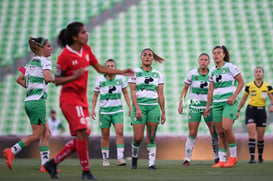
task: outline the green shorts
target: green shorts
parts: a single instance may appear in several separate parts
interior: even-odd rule
[[[136,116],[136,110],[134,106],[131,114],[131,123],[132,125],[137,124],[146,124],[146,122],[151,122],[160,123],[161,115],[161,111],[159,105],[139,105],[140,108],[142,112],[142,119],[137,119]]]
[[[200,122],[202,117],[203,115],[203,117],[205,121],[205,122],[209,122],[214,121],[213,118],[212,108],[210,111],[210,116],[204,117],[203,114],[205,109],[201,109],[191,108],[189,109],[188,118],[188,122]]]
[[[100,112],[99,117],[99,127],[102,128],[107,128],[111,127],[111,124],[113,124],[113,125],[117,123],[119,123],[123,124],[123,112],[117,112],[119,113],[109,114],[101,114]]]
[[[46,103],[44,99],[39,99],[41,100],[36,100],[26,101],[25,104],[25,109],[26,113],[30,120],[30,123],[34,125],[39,125],[40,123],[40,122],[45,125],[46,123]]]
[[[222,121],[223,117],[228,118],[232,120],[235,120],[238,108],[238,102],[236,99],[233,105],[229,105],[226,101],[222,102],[213,103],[213,114],[215,122],[216,123]]]

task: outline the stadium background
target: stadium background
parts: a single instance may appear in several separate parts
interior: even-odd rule
[[[85,23],[89,32],[89,44],[102,65],[106,59],[111,58],[117,60],[118,68],[135,67],[140,65],[140,53],[143,48],[149,47],[167,60],[162,64],[153,64],[165,75],[165,90],[167,121],[165,125],[158,127],[158,157],[164,159],[182,159],[184,154],[184,146],[185,138],[188,133],[186,114],[179,115],[177,109],[180,93],[184,84],[184,79],[188,71],[198,66],[197,61],[199,54],[203,52],[211,53],[212,48],[217,45],[224,45],[229,49],[231,56],[231,61],[239,67],[246,83],[253,80],[253,71],[256,66],[262,66],[265,70],[265,81],[273,84],[273,38],[273,1],[269,0],[187,0],[73,0],[69,1],[63,0],[34,1],[30,0],[0,0],[0,85],[0,130],[1,142],[0,151],[6,146],[11,145],[22,136],[31,133],[31,129],[24,111],[23,102],[25,90],[15,83],[18,73],[18,67],[23,66],[32,55],[28,47],[27,41],[30,36],[34,37],[41,36],[48,37],[53,46],[54,52],[50,58],[52,62],[54,75],[57,57],[61,50],[57,48],[55,40],[59,31],[72,21],[80,21]],[[199,136],[193,154],[193,159],[208,159],[212,156],[208,131],[203,121],[199,129]],[[244,124],[244,111],[241,111],[240,119],[235,122],[234,129],[238,142],[239,159],[248,159],[247,137],[246,128]],[[62,145],[69,134],[67,125],[58,105],[58,100],[60,88],[49,84],[49,97],[47,103],[47,110],[56,109],[59,117],[66,125],[66,131],[61,138],[51,140]],[[271,114],[266,130],[265,149],[265,159],[273,160],[273,156],[268,154],[273,151],[272,139],[273,135],[273,118]],[[91,150],[99,150],[100,129],[98,127],[98,121],[92,121]],[[132,134],[132,128],[129,122],[126,105],[124,105],[125,111],[124,133],[126,137],[127,156],[129,154],[130,142]],[[91,105],[94,83],[98,74],[90,67],[88,90],[88,100]],[[33,148],[38,154],[37,147],[33,146],[23,152],[22,156],[33,156]],[[59,148],[54,144],[52,153]],[[111,144],[114,152],[114,141],[112,137]],[[210,66],[214,66],[212,58]],[[170,155],[170,149],[174,153]],[[242,93],[238,97],[239,101]]]

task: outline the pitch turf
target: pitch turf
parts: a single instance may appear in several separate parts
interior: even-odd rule
[[[140,181],[153,180],[158,181],[181,180],[194,181],[192,180],[201,181],[212,181],[214,180],[223,181],[227,180],[232,181],[238,180],[243,181],[260,180],[258,181],[267,180],[273,180],[273,161],[266,161],[262,164],[257,163],[255,164],[248,164],[247,161],[240,161],[232,168],[211,168],[212,162],[210,161],[192,161],[190,167],[181,167],[182,161],[172,160],[156,160],[158,170],[147,170],[147,160],[139,160],[139,166],[137,170],[131,170],[129,161],[126,166],[120,167],[116,165],[116,160],[110,160],[112,166],[108,167],[103,167],[101,164],[101,160],[95,159],[97,160],[91,159],[91,169],[93,174],[97,176],[97,180],[106,181],[111,181],[115,180],[122,181]],[[41,181],[46,180],[50,180],[48,173],[39,173],[39,168],[40,160],[36,159],[16,159],[13,163],[13,168],[11,171],[6,167],[4,159],[0,159],[0,181],[7,181],[14,180],[27,181],[36,180]],[[58,175],[61,180],[70,181],[81,180],[81,168],[77,159],[67,159],[57,167],[62,170]]]

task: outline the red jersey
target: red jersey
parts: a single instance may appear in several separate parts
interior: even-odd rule
[[[85,72],[82,76],[77,79],[62,86],[60,97],[60,105],[65,102],[65,103],[70,104],[74,104],[79,105],[84,107],[88,107],[87,94],[88,71],[90,65],[94,65],[98,63],[97,59],[93,53],[89,45],[83,45],[80,52],[74,51],[71,47],[67,45],[59,56],[57,61],[56,70],[56,76],[69,76],[73,74],[73,72],[81,68],[85,68]]]

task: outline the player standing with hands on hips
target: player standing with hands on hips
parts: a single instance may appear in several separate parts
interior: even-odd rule
[[[69,141],[55,157],[44,165],[44,166],[52,178],[58,178],[56,169],[57,165],[74,152],[76,151],[82,168],[82,179],[96,179],[96,177],[91,174],[89,166],[88,143],[88,137],[91,133],[90,124],[90,118],[88,109],[87,92],[87,86],[89,66],[91,65],[97,72],[105,74],[114,74],[133,75],[134,71],[130,69],[121,70],[109,69],[99,64],[89,45],[87,45],[88,37],[88,33],[85,25],[80,22],[72,22],[64,29],[60,33],[58,37],[58,45],[64,48],[62,52],[59,56],[57,62],[55,81],[55,85],[62,85],[60,97],[60,106],[63,113],[69,124],[71,136],[75,136],[75,139]]]
[[[237,160],[237,147],[234,132],[233,134],[232,128],[236,115],[238,107],[238,101],[235,99],[242,89],[244,85],[244,81],[238,68],[233,64],[229,62],[230,60],[229,52],[225,46],[216,46],[213,50],[213,58],[216,65],[211,71],[209,81],[210,81],[208,94],[208,98],[205,112],[204,116],[210,116],[210,106],[213,99],[213,115],[215,123],[216,130],[219,135],[219,162],[212,166],[213,168],[222,167],[233,167]],[[226,150],[227,152],[226,144],[228,144],[228,148],[230,153],[230,156],[226,164]],[[237,88],[235,85],[235,81],[239,82],[238,83]]]
[[[243,107],[248,97],[250,98],[246,109],[245,116],[245,122],[247,127],[249,139],[248,144],[250,156],[250,160],[249,163],[256,163],[255,158],[255,154],[256,136],[257,138],[258,154],[259,154],[258,158],[258,162],[261,163],[263,162],[264,137],[266,125],[267,117],[265,103],[268,95],[271,101],[271,105],[268,110],[273,113],[273,90],[271,85],[263,81],[264,71],[262,67],[256,67],[254,71],[254,75],[255,79],[254,81],[250,82],[246,85],[244,94],[240,102],[237,114],[236,119],[238,119],[241,108]]]

